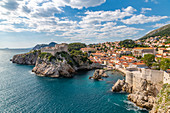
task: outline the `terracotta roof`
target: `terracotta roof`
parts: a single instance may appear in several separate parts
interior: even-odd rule
[[[155,49],[151,47],[147,48],[142,47],[138,47],[133,49]]]
[[[96,49],[94,48],[81,48],[82,51],[94,51]]]
[[[140,62],[136,63],[132,63],[135,65],[145,65],[145,63],[141,63]]]
[[[104,56],[106,54],[100,53],[92,53],[90,54],[98,56],[99,55]]]

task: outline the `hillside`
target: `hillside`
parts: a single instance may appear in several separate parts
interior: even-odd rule
[[[34,47],[33,48],[32,50],[39,50],[44,47],[53,47],[58,43],[52,42],[48,44],[38,44]]]
[[[144,40],[148,38],[149,37],[160,36],[164,36],[169,35],[170,37],[170,24],[166,25],[162,27],[152,31],[147,34],[138,40]]]

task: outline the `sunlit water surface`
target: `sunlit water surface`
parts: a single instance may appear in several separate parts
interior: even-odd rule
[[[13,64],[9,61],[13,55],[27,52],[30,50],[0,50],[0,112],[13,112],[17,113],[22,112],[29,113],[27,112],[38,113],[54,113],[52,112],[61,113],[148,113],[148,111],[143,110],[136,106],[132,103],[127,100],[127,94],[121,93],[112,93],[111,88],[115,82],[119,79],[123,79],[124,78],[120,73],[116,73],[112,74],[112,72],[107,72],[110,77],[105,79],[102,81],[95,81],[87,79],[94,74],[94,70],[90,71],[82,71],[78,73],[72,78],[55,78],[39,77],[35,75],[35,74],[31,72],[33,66],[21,65]]]

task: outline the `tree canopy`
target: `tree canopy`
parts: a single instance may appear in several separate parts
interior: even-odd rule
[[[152,54],[145,54],[143,58],[142,59],[148,67],[151,67],[153,62],[155,61],[155,56]]]
[[[71,53],[72,50],[80,50],[82,48],[86,47],[86,44],[82,43],[71,43],[68,45],[68,49]]]
[[[130,39],[127,39],[123,41],[120,41],[119,45],[122,47],[128,48],[141,47],[146,47],[144,45],[140,45],[135,43],[136,42]]]

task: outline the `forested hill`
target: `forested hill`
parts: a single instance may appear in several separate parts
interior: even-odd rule
[[[148,37],[161,36],[170,36],[170,24],[169,24],[167,25],[166,25],[162,27],[152,31],[147,34],[138,40],[144,40],[148,38]]]

